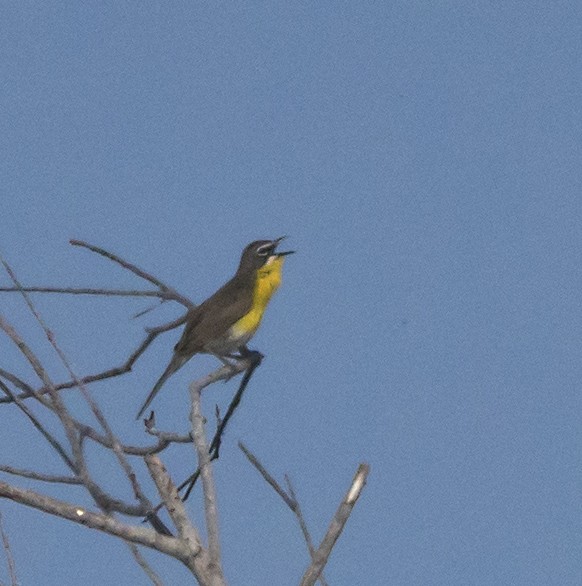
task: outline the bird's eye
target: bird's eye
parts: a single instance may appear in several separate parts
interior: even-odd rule
[[[270,242],[269,244],[263,245],[258,247],[256,251],[258,256],[267,256],[271,253],[273,249],[273,246]]]

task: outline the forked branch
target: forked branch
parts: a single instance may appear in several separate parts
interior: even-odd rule
[[[152,529],[125,524],[118,521],[110,515],[92,512],[85,509],[31,490],[21,489],[0,481],[0,498],[6,498],[23,505],[37,509],[41,511],[109,534],[146,547],[155,549],[182,560],[187,558],[190,553],[183,543],[176,538],[163,535]]]
[[[318,579],[324,585],[326,580],[322,579],[322,573],[334,546],[341,533],[364,486],[369,472],[369,465],[364,463],[360,464],[348,492],[342,501],[332,520],[325,536],[317,550],[313,548],[312,541],[292,485],[287,476],[288,492],[283,488],[244,444],[239,441],[239,446],[247,458],[258,471],[264,479],[282,499],[297,517],[300,526],[311,555],[312,561],[301,581],[300,586],[313,586]]]
[[[363,463],[359,465],[353,480],[348,491],[339,506],[319,547],[315,553],[312,562],[306,571],[300,583],[300,586],[313,586],[321,573],[327,562],[335,544],[342,532],[355,504],[357,501],[365,485],[369,472],[369,464]]]

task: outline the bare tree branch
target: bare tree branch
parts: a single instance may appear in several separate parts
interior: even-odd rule
[[[115,262],[127,270],[159,287],[159,291],[126,291],[99,289],[91,289],[36,287],[25,288],[17,282],[13,272],[4,260],[2,262],[15,284],[15,287],[6,288],[0,288],[0,291],[18,291],[24,295],[27,303],[31,306],[30,301],[25,294],[29,292],[50,292],[57,293],[119,295],[155,296],[165,300],[173,300],[183,305],[188,309],[195,307],[193,302],[152,275],[116,255],[96,246],[77,240],[70,240],[71,244],[85,248]],[[122,365],[94,375],[90,375],[53,386],[55,390],[77,387],[79,383],[85,384],[121,375],[129,372],[136,361],[158,335],[183,324],[186,320],[186,315],[166,324],[153,328],[148,329],[146,338]],[[50,388],[46,385],[35,393],[41,395],[50,392]],[[25,391],[19,395],[19,399],[25,399],[31,396],[30,391]],[[13,402],[9,397],[0,398],[0,403]]]
[[[154,530],[143,527],[124,524],[108,515],[92,512],[57,499],[33,491],[15,487],[0,481],[0,498],[6,498],[23,505],[37,509],[41,511],[106,533],[143,546],[155,549],[183,561],[188,558],[189,552],[182,542],[178,539],[161,534]]]
[[[203,547],[200,536],[196,528],[192,525],[176,488],[157,455],[150,455],[145,458],[148,469],[164,502],[181,539],[191,551],[189,567],[201,584],[207,584],[213,586],[226,586],[220,561],[211,557],[209,550]]]
[[[30,394],[28,396],[34,396],[35,391],[25,382],[14,374],[1,368],[0,369],[0,377],[7,380],[17,388]]]
[[[164,300],[175,299],[172,295],[163,291],[133,290],[106,289],[102,288],[83,288],[61,287],[42,287],[0,287],[0,292],[18,292],[23,291],[29,293],[49,293],[60,294],[83,295],[110,296],[147,297],[156,297]]]
[[[104,371],[93,375],[88,375],[80,378],[78,382],[86,384],[119,376],[131,371],[134,364],[138,359],[155,339],[160,334],[180,326],[186,321],[186,313],[180,318],[157,327],[148,329],[148,333],[146,337],[137,348],[122,365]],[[19,394],[18,398],[22,400],[34,396],[47,394],[51,390],[46,386],[35,391],[30,388]],[[55,390],[68,389],[76,387],[77,383],[74,380],[52,385]],[[13,402],[13,399],[3,396],[0,400],[0,404]],[[0,370],[0,375],[5,376],[6,371]]]
[[[148,281],[170,295],[167,299],[172,299],[184,305],[185,307],[190,308],[194,306],[191,301],[149,273],[139,268],[135,265],[126,261],[120,257],[101,248],[79,240],[71,239],[70,243],[75,246],[83,247],[102,256],[109,259],[135,274],[139,277]]]
[[[99,407],[84,384],[80,382],[73,370],[65,354],[57,343],[54,334],[48,327],[32,302],[28,294],[24,291],[14,272],[5,260],[0,257],[0,261],[7,271],[15,286],[19,288],[22,295],[30,310],[45,333],[49,342],[57,354],[60,360],[77,386],[96,419],[100,424],[112,446],[113,451],[133,490],[134,496],[140,503],[142,508],[148,511],[152,509],[152,505],[138,483],[136,474],[121,448],[120,444]],[[83,482],[92,495],[104,510],[111,510],[111,498],[105,498],[105,493],[91,479],[84,459],[81,440],[79,434],[74,435],[76,441],[72,441],[73,434],[69,434],[71,443],[75,457],[75,463]],[[68,414],[55,391],[53,399],[53,410],[68,428],[73,428],[72,417]],[[165,534],[170,533],[161,520],[156,516],[152,516],[150,520],[155,528]],[[115,501],[115,510],[119,510],[119,501]],[[122,510],[132,510],[125,503]]]
[[[66,456],[65,460],[75,474],[79,474],[83,471],[78,468],[83,464],[78,459],[78,438],[74,426],[71,422],[70,415],[58,395],[46,371],[38,359],[19,335],[5,319],[0,314],[0,327],[8,336],[18,348],[32,367],[38,377],[48,389],[50,395],[51,403],[46,403],[34,392],[34,396],[57,415],[61,421],[66,434],[73,451],[73,460]]]
[[[243,443],[239,441],[238,445],[252,465],[254,466],[265,480],[275,491],[293,512],[295,512],[296,503],[279,484],[274,478],[266,469],[256,457]]]
[[[221,568],[221,558],[218,523],[218,514],[216,496],[216,491],[210,459],[201,406],[201,390],[205,386],[203,378],[201,382],[194,381],[190,386],[191,408],[190,418],[192,427],[194,445],[196,450],[202,483],[202,487],[204,498],[204,507],[210,564],[217,568]]]
[[[147,455],[144,459],[153,480],[175,526],[181,539],[187,540],[192,551],[193,555],[198,555],[203,548],[201,539],[198,532],[191,522],[175,486],[161,461],[157,455]]]
[[[118,264],[122,267],[130,271],[136,275],[148,281],[163,290],[169,290],[170,288],[160,280],[118,256],[104,249],[80,240],[70,238],[69,243],[74,246],[83,247],[104,257]]]
[[[155,418],[151,417],[146,423],[146,433],[155,437],[165,442],[172,443],[191,443],[192,439],[191,434],[181,434],[174,432],[163,431],[156,428],[155,425]]]
[[[363,462],[359,466],[349,489],[337,510],[331,522],[327,532],[314,556],[314,559],[306,571],[300,583],[300,586],[313,586],[326,564],[333,548],[343,529],[365,485],[369,471],[369,465]]]
[[[73,461],[65,449],[57,439],[46,428],[25,404],[0,380],[0,389],[8,396],[12,398],[18,407],[25,415],[53,448],[69,468],[76,474],[76,468]],[[47,408],[51,409],[51,405],[47,405]],[[45,404],[42,400],[41,404]]]
[[[285,480],[287,484],[289,494],[295,504],[295,508],[294,512],[298,520],[299,525],[307,545],[311,558],[314,558],[315,552],[315,548],[309,531],[293,486],[289,477],[286,473]],[[318,578],[322,586],[326,586],[326,582],[323,576],[323,571]]]
[[[127,455],[136,456],[144,456],[148,454],[160,453],[173,443],[192,443],[192,438],[188,435],[182,435],[176,434],[170,435],[162,434],[157,443],[150,446],[134,446],[123,444],[119,444],[121,451]],[[76,422],[81,434],[107,448],[112,449],[113,445],[107,437],[99,433],[93,428],[80,422]]]
[[[138,547],[134,544],[126,541],[126,543],[136,562],[140,566],[144,572],[155,586],[163,586],[163,583],[160,578],[147,562],[141,553]]]
[[[55,483],[75,485],[81,484],[81,480],[76,477],[45,474],[30,470],[22,469],[6,465],[0,465],[0,471],[9,474],[40,481],[50,483]]]
[[[44,385],[49,389],[51,404],[44,403],[61,421],[73,453],[73,470],[83,483],[94,499],[103,509],[110,510],[111,502],[98,485],[92,480],[87,467],[82,447],[82,441],[72,421],[72,417],[60,397],[42,364],[14,329],[0,317],[0,326],[16,345],[29,362]],[[64,355],[56,345],[52,333],[47,327],[26,293],[21,291],[22,296],[30,310],[43,329],[50,343],[54,347],[64,364],[68,367],[68,363]],[[9,275],[15,286],[21,289],[21,285],[13,271],[4,259],[0,256],[0,261]],[[42,402],[41,398],[37,396],[38,400]],[[113,506],[119,506],[117,502]]]
[[[238,445],[247,458],[263,477],[267,483],[271,486],[287,505],[297,518],[301,530],[311,558],[314,559],[315,553],[315,549],[309,532],[299,503],[289,477],[285,474],[285,479],[288,486],[288,492],[284,490],[271,474],[265,468],[258,459],[243,443],[239,441]],[[321,586],[328,586],[322,572],[318,577]]]
[[[148,347],[159,335],[182,325],[186,320],[186,313],[184,315],[166,324],[149,329],[147,335],[143,341],[122,365],[94,374],[89,375],[82,377],[77,381],[69,381],[57,384],[53,384],[53,388],[58,391],[62,389],[71,389],[77,386],[77,382],[86,384],[115,377],[130,372],[138,358],[145,352]],[[46,386],[34,391],[30,388],[17,396],[20,399],[27,399],[34,396],[43,395],[50,392],[50,388]],[[12,399],[5,397],[0,397],[0,403],[13,403]],[[5,375],[1,374],[7,371],[0,371],[1,376]]]

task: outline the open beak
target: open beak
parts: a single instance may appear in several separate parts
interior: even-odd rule
[[[276,248],[281,241],[287,237],[285,236],[273,240],[274,247],[273,251],[274,249],[273,255],[279,257],[280,257],[295,253],[295,251],[290,251],[278,252],[277,253]]]

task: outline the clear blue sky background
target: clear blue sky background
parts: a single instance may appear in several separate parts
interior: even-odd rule
[[[232,585],[294,585],[307,565],[307,555],[294,519],[237,450],[235,441],[242,438],[278,478],[291,474],[314,536],[319,541],[360,460],[371,463],[370,481],[325,571],[330,585],[577,585],[582,584],[581,435],[582,85],[582,8],[576,1],[404,2],[167,3],[6,2],[0,10],[0,176],[1,250],[26,284],[135,287],[142,284],[108,262],[66,243],[77,237],[119,253],[200,302],[233,273],[242,247],[251,240],[285,234],[298,253],[287,261],[284,281],[253,344],[267,356],[230,428],[216,469],[226,572]],[[148,584],[118,540],[0,501],[22,585]],[[145,301],[36,296],[38,306],[81,375],[120,363],[141,339],[143,328],[178,315],[181,309],[171,306],[134,321],[129,316],[149,305]],[[127,377],[92,387],[118,432],[129,441],[143,441],[144,434],[132,415],[168,360],[178,331],[159,339]],[[64,469],[13,407],[1,407],[2,462],[60,472]],[[155,404],[161,428],[187,429],[187,381],[215,365],[209,358],[196,358],[173,379]],[[0,308],[34,346],[59,381],[66,377],[19,299],[2,294]],[[186,583],[188,575],[178,564],[145,552],[168,584]],[[119,474],[95,454],[94,470],[110,488],[130,495]],[[35,380],[7,339],[0,341],[2,365]],[[178,480],[190,469],[191,451],[182,448],[165,459]],[[232,383],[209,390],[205,399],[209,417],[216,402],[224,406],[237,386]],[[200,522],[198,494],[189,504]],[[60,488],[40,487],[61,496]]]

